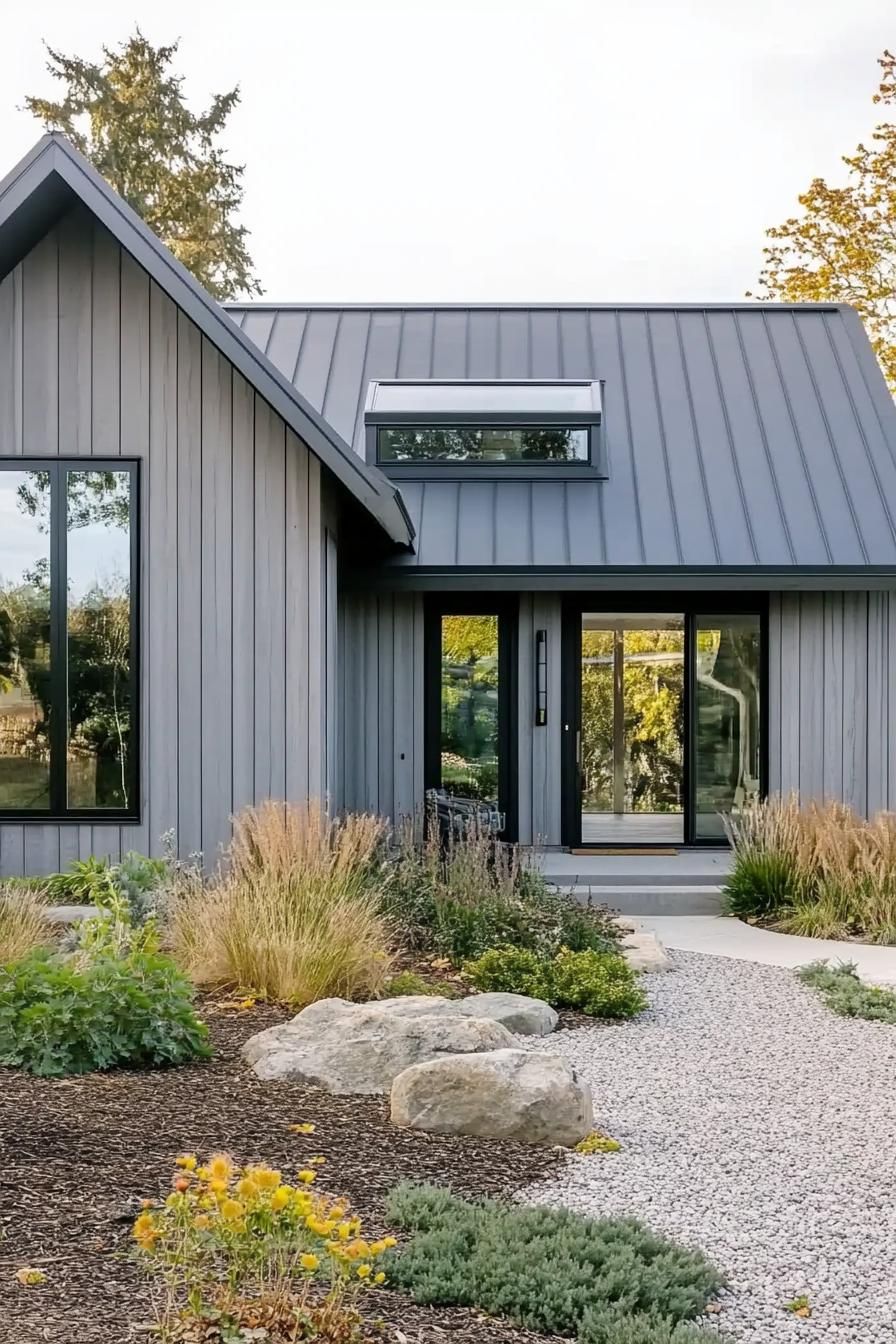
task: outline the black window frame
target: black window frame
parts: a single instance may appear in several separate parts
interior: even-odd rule
[[[424,785],[426,790],[441,788],[441,647],[443,616],[485,615],[498,617],[498,808],[504,813],[505,825],[501,838],[506,841],[515,841],[518,834],[518,646],[519,602],[515,595],[471,595],[459,593],[427,595],[424,605]]]
[[[50,479],[50,701],[53,710],[50,725],[49,807],[45,810],[0,809],[0,823],[43,825],[61,823],[99,824],[124,822],[138,824],[141,819],[140,777],[141,701],[140,622],[140,463],[138,459],[88,457],[61,458],[1,456],[0,471],[46,472]],[[129,657],[130,721],[128,771],[129,795],[133,803],[126,808],[70,808],[67,801],[68,674],[67,506],[66,479],[69,472],[87,473],[96,471],[125,472],[129,477]]]
[[[608,474],[603,426],[604,384],[597,380],[583,379],[561,380],[462,380],[381,379],[372,381],[364,414],[366,459],[392,479],[487,480],[547,480],[606,479]],[[479,462],[472,460],[422,460],[398,462],[379,456],[380,430],[457,428],[461,427],[515,429],[586,429],[588,434],[587,460],[518,460]],[[381,383],[422,382],[432,385],[462,386],[465,382],[482,387],[502,383],[524,386],[527,381],[546,386],[567,383],[578,386],[597,384],[600,390],[600,407],[589,411],[484,411],[480,410],[447,412],[376,410],[371,403],[374,389]]]

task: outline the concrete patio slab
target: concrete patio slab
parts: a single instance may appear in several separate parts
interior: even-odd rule
[[[866,980],[884,984],[896,984],[896,948],[795,936],[758,928],[729,917],[697,915],[649,915],[641,918],[642,927],[656,933],[666,947],[773,966],[795,968],[822,959],[855,963],[860,976]]]

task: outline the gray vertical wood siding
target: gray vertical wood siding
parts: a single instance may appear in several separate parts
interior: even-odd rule
[[[896,807],[896,592],[849,592],[845,593],[791,593],[771,596],[769,627],[769,783],[772,791],[798,791],[803,798],[840,798],[864,814]]]
[[[328,786],[327,744],[334,741],[334,694],[327,692],[327,665],[335,667],[335,522],[332,508],[324,526],[322,469],[318,460],[148,276],[84,210],[75,209],[0,284],[0,456],[127,456],[141,461],[141,824],[0,825],[0,876],[47,873],[91,852],[117,858],[129,848],[158,853],[162,833],[174,829],[181,853],[200,851],[213,863],[229,835],[232,812],[262,798],[323,796]]]

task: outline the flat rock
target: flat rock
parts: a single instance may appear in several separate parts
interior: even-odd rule
[[[644,972],[659,972],[671,969],[671,962],[662,944],[655,934],[647,932],[636,932],[624,936],[621,948],[622,954],[633,970]]]
[[[513,1047],[514,1039],[506,1028],[495,1021],[454,1014],[404,1015],[382,1010],[381,1005],[349,1005],[350,1012],[341,1007],[327,1016],[304,1011],[288,1023],[270,1028],[250,1038],[243,1047],[243,1055],[259,1078],[300,1082],[338,1094],[381,1094],[389,1092],[395,1077],[411,1066],[447,1055],[454,1056]]]
[[[71,925],[92,917],[97,914],[97,906],[90,904],[70,904],[68,905],[55,905],[47,906],[43,913],[48,922],[61,925]]]
[[[448,1056],[411,1066],[396,1077],[391,1088],[391,1120],[396,1126],[436,1133],[512,1139],[527,1143],[572,1146],[590,1131],[593,1121],[591,1093],[565,1058],[508,1047],[487,1053]]]
[[[510,1031],[518,1035],[546,1036],[555,1030],[558,1022],[558,1015],[552,1007],[544,1001],[519,994],[493,992],[472,995],[456,1002],[456,1009],[466,1015],[494,1020],[500,1023]]]

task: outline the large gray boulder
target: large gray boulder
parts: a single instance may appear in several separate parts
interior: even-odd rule
[[[536,1144],[573,1146],[591,1130],[593,1122],[591,1092],[564,1058],[509,1047],[488,1053],[450,1056],[411,1066],[396,1077],[391,1090],[391,1119],[395,1125],[435,1133],[494,1137]]]
[[[556,1012],[545,1002],[522,995],[507,993],[481,993],[458,999],[450,999],[440,996],[400,996],[359,1005],[340,998],[329,998],[315,1002],[303,1009],[294,1020],[305,1024],[327,1022],[337,1018],[362,1012],[375,1012],[385,1016],[403,1018],[424,1016],[473,1017],[494,1020],[516,1034],[543,1036],[554,1030],[558,1020]]]
[[[337,1094],[387,1094],[395,1078],[410,1066],[444,1057],[512,1047],[515,1040],[499,1022],[453,1014],[404,1015],[382,1010],[382,1005],[349,1005],[349,1011],[339,1006],[327,1016],[305,1010],[288,1023],[270,1028],[250,1038],[243,1047],[243,1056],[261,1079],[293,1081],[312,1085]]]

